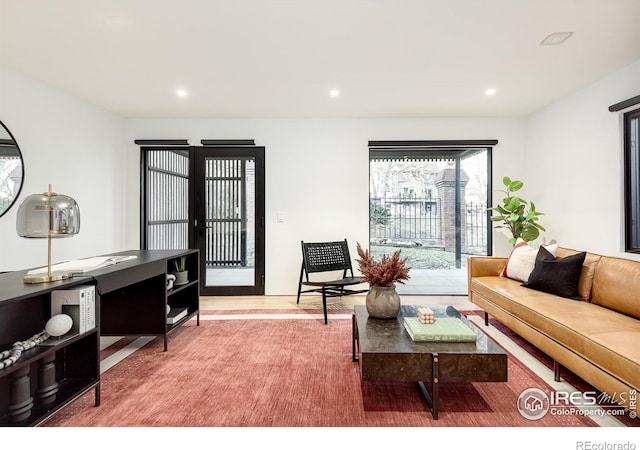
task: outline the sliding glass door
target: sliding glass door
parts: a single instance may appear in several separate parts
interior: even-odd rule
[[[490,146],[431,145],[427,142],[413,143],[377,143],[370,143],[370,250],[377,258],[400,249],[411,269],[411,279],[397,286],[398,293],[422,295],[467,295],[467,256],[472,255],[487,255],[491,246],[491,227],[487,206],[490,201]]]

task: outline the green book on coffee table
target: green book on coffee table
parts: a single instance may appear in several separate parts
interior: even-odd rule
[[[434,323],[430,324],[425,324],[421,323],[418,317],[404,317],[404,325],[406,330],[413,341],[428,342],[476,342],[476,335],[463,321],[458,318],[445,318],[437,317]]]

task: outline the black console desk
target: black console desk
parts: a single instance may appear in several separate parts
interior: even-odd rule
[[[164,351],[168,349],[167,334],[195,315],[199,326],[199,251],[194,250],[134,250],[118,253],[116,255],[133,255],[137,258],[92,271],[87,274],[94,279],[101,298],[100,317],[100,336],[123,336],[127,335],[162,336],[164,340]],[[189,276],[189,283],[175,287],[168,291],[166,287],[166,275],[173,271],[172,266],[173,261],[182,256],[188,257],[186,265]],[[187,308],[187,315],[176,324],[169,325],[166,320],[167,306]]]
[[[86,285],[96,286],[96,327],[52,346],[38,346],[24,351],[15,363],[0,370],[0,426],[31,426],[40,424],[51,415],[90,390],[95,389],[95,406],[100,405],[100,336],[115,335],[145,335],[164,337],[164,350],[167,351],[167,334],[195,315],[199,326],[199,250],[130,250],[112,255],[135,255],[134,259],[91,271],[83,275],[56,282],[32,284],[22,282],[27,270],[0,274],[0,351],[11,349],[12,343],[25,340],[44,329],[46,323],[51,316],[51,291]],[[166,275],[172,271],[173,261],[182,256],[186,256],[189,283],[166,290]],[[187,309],[187,315],[177,323],[169,325],[166,318],[167,306]]]

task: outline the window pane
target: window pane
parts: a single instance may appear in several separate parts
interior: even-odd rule
[[[489,149],[474,149],[458,148],[417,150],[413,148],[410,152],[375,151],[370,150],[370,236],[369,249],[376,259],[400,249],[411,269],[411,277],[406,283],[395,286],[400,294],[433,295],[463,295],[467,293],[467,274],[466,263],[468,255],[488,255],[488,225],[487,206],[488,176],[487,172]]]
[[[205,157],[205,208],[206,242],[205,246],[206,286],[254,286],[256,278],[255,243],[255,179],[255,157]]]
[[[189,156],[187,151],[179,150],[147,150],[146,181],[146,236],[145,249],[188,249],[188,200],[189,178]]]
[[[627,166],[626,171],[628,179],[627,182],[627,193],[628,197],[627,202],[628,207],[626,212],[627,216],[627,251],[640,251],[640,155],[638,139],[640,132],[640,112],[636,112],[626,116],[625,124],[627,140],[625,144],[626,148],[626,162]]]

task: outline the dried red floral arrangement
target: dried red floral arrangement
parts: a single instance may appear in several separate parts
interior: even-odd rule
[[[400,259],[401,251],[399,250],[395,251],[391,257],[383,255],[381,261],[376,261],[371,255],[368,249],[363,250],[359,243],[357,243],[357,252],[361,259],[356,259],[361,273],[364,279],[373,287],[390,287],[397,283],[404,284],[404,280],[410,279],[409,272],[411,268],[404,266],[408,258]]]

